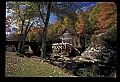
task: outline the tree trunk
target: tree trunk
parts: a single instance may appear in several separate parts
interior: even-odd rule
[[[21,37],[20,35],[21,39],[18,45],[18,53],[21,53],[21,51],[23,40],[22,42],[23,38],[23,35],[21,33]]]
[[[19,43],[18,46],[18,53],[21,53],[22,42],[23,38],[23,28],[25,20],[23,18],[22,22],[21,33],[19,38],[21,38]]]
[[[51,4],[51,2],[48,3],[47,13],[44,25],[45,25],[43,28],[42,43],[43,55],[41,55],[42,58],[46,58],[46,54],[45,56],[46,52],[46,36],[48,24],[50,16]]]
[[[46,50],[46,37],[45,30],[43,29],[42,42],[42,47],[43,51],[42,49],[43,53],[42,55],[41,53],[41,57],[44,58],[45,58]]]
[[[21,47],[22,41],[20,41],[18,45],[18,53],[20,53],[21,49],[22,45]]]
[[[25,53],[24,50],[24,46],[26,38],[31,26],[34,24],[32,23],[29,27],[30,22],[29,22],[26,28],[25,33],[25,34],[21,36],[21,38],[20,42],[18,46],[18,53],[24,54]],[[22,31],[22,33],[23,33],[23,32]]]
[[[22,42],[21,46],[22,44],[21,49],[21,54],[24,54],[25,52],[24,47],[26,36],[25,34],[24,37],[22,41]]]
[[[25,39],[26,37],[24,36],[26,35],[22,36],[22,38],[20,42],[19,41],[18,49],[18,53],[24,54],[24,49]]]

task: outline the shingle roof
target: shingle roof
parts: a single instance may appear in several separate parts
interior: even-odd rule
[[[69,28],[64,28],[66,29],[62,32],[61,36],[67,29],[71,34],[76,35],[78,34],[73,30]]]

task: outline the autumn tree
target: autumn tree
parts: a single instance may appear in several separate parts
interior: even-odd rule
[[[27,40],[30,41],[40,41],[38,42],[42,41],[42,27],[38,27],[36,28],[31,28],[27,36]]]
[[[98,33],[97,34],[99,33],[106,32],[109,30],[110,26],[111,27],[116,24],[117,24],[117,8],[115,3],[113,2],[99,2],[93,9],[93,10],[90,14],[89,19],[91,23],[94,30],[94,34]]]
[[[47,32],[47,38],[50,40],[54,40],[59,38],[57,36],[61,34],[62,30],[61,29],[61,22],[62,21],[58,20],[56,21],[48,27]],[[60,33],[60,31],[61,31],[61,32]]]
[[[99,5],[99,9],[98,9],[100,13],[97,15],[97,25],[99,29],[100,32],[104,32],[108,31],[109,28],[117,24],[117,8],[115,3],[113,2],[100,2]]]
[[[63,21],[62,27],[64,31],[65,28],[72,28],[74,26],[70,23],[72,23],[72,20],[67,16],[66,16]]]
[[[84,37],[86,41],[85,40],[86,45],[89,44],[90,38],[91,37],[93,33],[93,29],[92,28],[89,20],[88,19],[88,15],[85,13],[81,11],[81,12],[78,13],[77,18],[78,16],[78,21],[76,21],[76,28],[78,36],[83,36]]]
[[[76,20],[76,26],[77,34],[79,35],[84,32],[83,31],[83,30],[85,23],[82,16],[83,12],[81,12],[83,11],[79,12],[77,16],[78,20],[77,22]]]
[[[69,18],[69,19],[71,23],[72,27],[71,27],[76,33],[76,28],[75,30],[76,26],[76,21],[78,21],[77,14],[76,12],[71,12],[71,13],[66,16]]]
[[[84,32],[88,33],[86,34],[91,34],[92,32],[92,30],[90,22],[88,19],[88,15],[86,13],[82,12],[80,12],[79,14],[78,12],[77,18],[78,16],[78,21],[76,21],[76,27],[78,36],[79,35]],[[88,28],[88,29],[87,30],[87,28]]]
[[[78,19],[77,18],[77,14],[74,12],[70,12],[69,14],[64,17],[63,22],[60,23],[62,23],[61,28],[62,26],[62,31],[66,28],[70,28],[70,29],[75,31],[76,33],[76,29],[74,28],[76,28],[75,24]]]

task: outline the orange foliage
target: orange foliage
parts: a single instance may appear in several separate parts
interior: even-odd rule
[[[79,36],[82,32],[83,34],[84,29],[86,26],[87,21],[85,13],[82,13],[78,15],[78,21],[76,23],[76,27],[77,33]]]
[[[30,32],[31,32],[36,35],[38,35],[42,32],[42,28],[40,27],[36,28],[31,28]]]
[[[116,24],[117,20],[117,13],[116,12],[117,8],[115,3],[113,2],[100,2],[99,10],[100,12],[97,16],[97,22],[98,28],[102,29],[101,30],[105,29],[104,31],[107,31],[109,30],[106,30],[106,28],[110,28],[110,26]]]
[[[91,14],[91,13],[93,9],[94,8],[91,8],[85,11],[86,14]]]

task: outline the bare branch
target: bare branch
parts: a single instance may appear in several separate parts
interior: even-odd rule
[[[43,16],[40,10],[40,4],[38,4],[38,9],[42,20],[44,24],[45,24]]]
[[[25,30],[25,33],[27,33],[27,31],[29,28],[30,20],[29,20]]]
[[[29,27],[26,33],[27,35],[30,29],[30,27],[33,27],[31,26],[35,23],[33,22]]]

